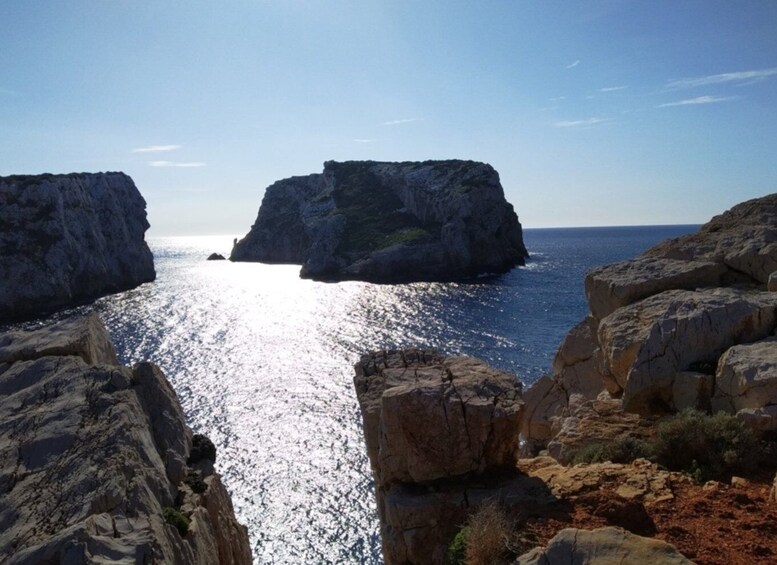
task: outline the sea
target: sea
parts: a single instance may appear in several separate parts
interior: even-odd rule
[[[152,361],[161,367],[177,393],[193,431],[209,436],[217,447],[217,467],[232,498],[238,519],[248,527],[255,564],[337,563],[381,564],[379,527],[374,499],[374,488],[361,430],[361,419],[353,387],[353,366],[367,350],[404,347],[432,347],[449,354],[478,356],[501,369],[512,372],[527,386],[549,371],[553,356],[565,333],[587,314],[583,283],[585,272],[595,267],[633,257],[659,241],[695,231],[699,226],[664,226],[543,229],[524,229],[524,241],[531,256],[526,265],[499,276],[486,276],[467,283],[418,283],[402,285],[378,285],[359,282],[322,283],[299,279],[299,266],[204,260],[214,251],[227,256],[234,236],[149,238],[158,276],[155,282],[49,317],[57,319],[88,311],[97,311],[110,332],[122,364]],[[21,326],[33,327],[43,322],[34,320]]]

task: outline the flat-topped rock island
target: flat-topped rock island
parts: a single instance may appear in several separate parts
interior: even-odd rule
[[[419,162],[331,161],[325,162],[323,173],[280,180],[267,188],[256,221],[247,235],[235,244],[230,257],[232,261],[302,264],[300,276],[317,280],[359,280],[382,283],[459,280],[483,274],[502,273],[523,264],[528,255],[522,239],[522,228],[512,206],[506,202],[498,174],[490,165],[472,161],[449,160]]]

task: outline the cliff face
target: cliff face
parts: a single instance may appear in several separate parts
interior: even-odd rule
[[[144,240],[144,234],[149,225],[146,219],[145,202],[131,179],[122,173],[100,173],[96,174],[47,175],[0,177],[0,315],[0,321],[26,318],[111,293],[129,289],[155,278],[152,254]]]
[[[302,264],[301,276],[321,280],[363,280],[377,282],[405,282],[417,280],[448,280],[504,271],[523,263],[528,254],[523,244],[521,226],[511,205],[506,202],[496,171],[487,164],[454,160],[393,163],[371,162],[326,162],[323,174],[295,177],[277,182],[267,189],[256,222],[247,236],[238,242],[232,251],[231,260]]]
[[[215,450],[204,436],[191,436],[175,394],[160,369],[151,363],[140,363],[131,368],[118,366],[113,347],[99,319],[93,315],[30,332],[14,332],[0,335],[0,555],[6,564],[65,563],[155,563],[246,564],[252,561],[246,529],[236,521],[229,496],[213,468]]]
[[[705,225],[697,233],[661,243],[635,259],[595,269],[586,276],[585,287],[591,314],[568,334],[556,357],[553,376],[543,378],[526,392],[523,434],[535,448],[547,445],[554,456],[566,462],[570,452],[585,443],[638,434],[641,419],[689,408],[731,412],[761,433],[777,432],[777,341],[772,337],[777,329],[777,273],[777,194],[738,204]]]

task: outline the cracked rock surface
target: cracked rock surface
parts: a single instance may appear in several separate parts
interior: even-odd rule
[[[150,363],[140,363],[131,368],[118,366],[113,348],[99,318],[94,315],[31,332],[0,335],[0,561],[11,564],[64,563],[251,563],[246,529],[235,520],[230,499],[210,461],[186,465],[193,438],[174,392],[159,368]],[[184,535],[164,520],[164,508],[174,508],[190,522]]]
[[[130,177],[122,173],[77,174],[0,177],[0,315],[0,322],[31,317],[93,299],[103,295],[130,289],[155,278],[153,257],[143,237],[149,226],[146,217],[146,203]]]
[[[515,468],[522,408],[521,385],[515,375],[494,369],[482,361],[467,357],[446,357],[429,350],[378,351],[364,356],[356,366],[355,386],[363,418],[365,438],[374,475],[386,563],[444,563],[448,544],[465,517],[469,506],[494,495],[520,496]],[[484,484],[483,477],[489,473],[495,475]]]
[[[777,194],[741,203],[702,226],[697,233],[662,242],[634,259],[595,269],[586,276],[586,292],[591,314],[569,333],[558,352],[552,374],[540,380],[524,393],[526,407],[521,429],[528,455],[549,445],[565,447],[572,438],[578,445],[612,438],[592,425],[584,433],[579,425],[580,407],[597,400],[618,399],[623,411],[645,417],[658,416],[687,408],[723,410],[736,415],[759,432],[777,431],[777,399],[774,370],[777,365],[777,342],[773,338],[777,325],[777,295],[767,283],[777,277]],[[553,452],[566,460],[566,451],[557,449]]]

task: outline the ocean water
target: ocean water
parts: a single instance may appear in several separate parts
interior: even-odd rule
[[[565,333],[587,313],[582,278],[593,267],[632,257],[659,241],[696,230],[697,226],[542,229],[525,230],[525,241],[532,258],[526,265],[501,276],[483,278],[468,284],[421,283],[406,285],[375,285],[357,282],[326,284],[298,279],[299,266],[204,261],[211,252],[228,253],[233,237],[150,238],[158,276],[155,282],[55,316],[60,318],[78,311],[97,310],[108,327],[123,364],[149,360],[161,366],[177,393],[193,430],[208,435],[218,447],[217,466],[232,497],[239,520],[248,526],[255,563],[381,563],[380,542],[370,472],[361,434],[361,420],[352,386],[353,365],[367,350],[405,346],[435,347],[447,353],[476,355],[530,383],[549,370],[553,355]]]

